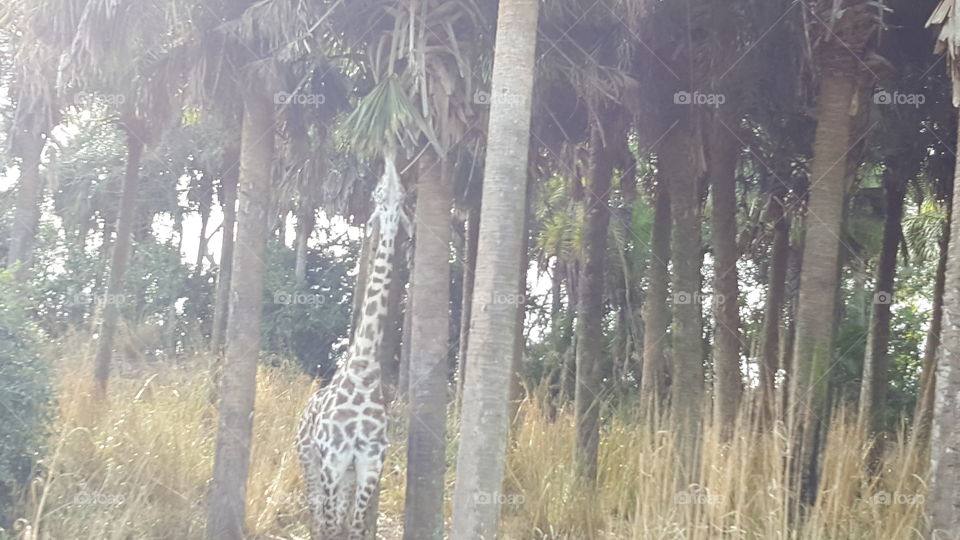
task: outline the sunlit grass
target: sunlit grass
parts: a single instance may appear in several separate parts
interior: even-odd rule
[[[632,409],[616,409],[605,416],[599,457],[599,489],[593,492],[580,488],[573,473],[573,415],[561,409],[553,419],[536,400],[522,403],[509,450],[503,494],[504,538],[687,538],[920,538],[924,469],[922,452],[902,437],[886,445],[876,476],[866,473],[868,440],[840,416],[833,421],[825,450],[819,500],[800,531],[789,522],[783,462],[787,440],[778,429],[761,431],[743,422],[728,442],[720,444],[717,434],[708,429],[702,451],[701,486],[679,486],[672,435],[666,425],[640,421]],[[176,366],[158,362],[137,375],[120,374],[111,381],[109,404],[100,406],[90,398],[89,369],[75,357],[58,360],[58,414],[43,473],[23,494],[18,512],[37,539],[202,538],[205,518],[205,495],[211,475],[215,435],[215,412],[208,401],[207,358]],[[307,538],[294,437],[299,414],[312,389],[311,381],[293,366],[260,367],[247,508],[247,526],[253,538]],[[400,538],[405,485],[402,410],[394,410],[394,435],[382,481],[380,531],[382,538]],[[448,448],[447,496],[451,496],[455,462],[455,442]]]

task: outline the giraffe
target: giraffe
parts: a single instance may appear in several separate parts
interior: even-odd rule
[[[311,515],[310,534],[313,539],[363,538],[366,531],[364,518],[372,498],[378,489],[386,447],[386,412],[380,387],[380,369],[375,356],[382,340],[392,272],[391,264],[395,239],[400,225],[410,232],[411,226],[403,207],[404,193],[394,162],[393,151],[385,152],[385,171],[373,194],[374,208],[368,225],[379,224],[379,239],[366,283],[362,312],[346,359],[329,384],[312,395],[302,415],[298,435],[298,452],[304,475],[307,502]]]

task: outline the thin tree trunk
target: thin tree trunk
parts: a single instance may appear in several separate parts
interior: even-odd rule
[[[932,424],[932,420],[936,382],[936,369],[942,324],[943,301],[945,282],[945,275],[948,256],[948,247],[951,224],[951,210],[952,200],[948,197],[946,202],[947,216],[939,241],[939,251],[933,295],[933,307],[926,339],[922,368],[921,385],[920,395],[917,404],[914,423],[914,438],[919,441],[928,441]]]
[[[697,144],[688,126],[678,124],[662,142],[661,167],[667,180],[671,205],[673,270],[672,275],[673,305],[672,339],[673,343],[673,377],[670,400],[672,420],[677,432],[677,443],[682,461],[681,483],[695,482],[698,467],[705,385],[703,354],[702,319],[700,302],[702,249],[701,238],[700,192],[695,162],[691,157],[697,155]]]
[[[898,250],[901,236],[901,224],[907,176],[905,167],[887,171],[884,181],[884,187],[886,202],[886,210],[881,251],[877,265],[876,282],[868,333],[860,396],[858,417],[861,424],[866,428],[881,429],[887,388],[888,380],[888,349],[892,316],[891,307],[894,292]]]
[[[785,298],[786,280],[790,249],[789,242],[789,224],[784,213],[783,200],[784,190],[776,189],[770,195],[767,210],[767,221],[772,224],[773,234],[770,256],[770,268],[768,273],[767,296],[765,304],[761,342],[760,379],[760,404],[762,421],[766,424],[773,420],[777,407],[775,395],[775,373],[781,367],[780,344],[780,329]]]
[[[257,364],[260,347],[260,331],[265,253],[268,234],[267,217],[274,138],[274,109],[272,99],[252,92],[244,95],[239,192],[238,229],[231,281],[230,315],[227,328],[224,367],[220,391],[219,423],[217,435],[213,476],[208,502],[207,539],[212,540],[234,540],[244,537],[245,500],[252,436]]]
[[[14,280],[23,281],[27,279],[33,258],[33,250],[40,217],[43,192],[43,179],[40,173],[41,158],[45,142],[43,133],[39,126],[33,126],[27,130],[24,130],[17,142],[20,160],[20,175],[17,186],[14,212],[6,262],[8,266],[20,265],[14,270]]]
[[[313,232],[316,222],[316,218],[314,209],[306,206],[301,206],[298,210],[296,227],[295,276],[296,282],[302,287],[306,285],[307,262],[308,248],[308,241]]]
[[[575,402],[575,425],[577,436],[575,448],[575,459],[578,476],[588,486],[595,486],[598,456],[600,396],[602,392],[600,374],[604,353],[603,326],[607,236],[610,218],[610,210],[608,204],[613,168],[611,151],[603,144],[600,132],[601,126],[596,124],[592,129],[590,144],[590,162],[591,168],[587,193],[583,202],[585,207],[583,228],[586,245],[583,250],[576,325],[577,336]],[[602,118],[594,118],[594,122],[601,123]]]
[[[402,326],[401,351],[398,379],[398,398],[406,400],[409,394],[410,372],[409,368],[410,364],[413,320],[413,303],[412,292],[414,288],[414,266],[412,257],[408,259],[408,273],[409,277],[405,300],[403,327]]]
[[[842,225],[845,193],[845,171],[843,165],[851,140],[849,108],[855,93],[855,78],[851,75],[857,68],[852,55],[837,53],[821,74],[818,123],[816,131],[803,254],[803,265],[796,318],[796,337],[794,347],[789,426],[793,431],[792,473],[799,502],[813,503],[817,481],[816,459],[818,452],[815,446],[822,419],[827,415],[827,380],[824,376],[832,360],[838,281],[839,234]]]
[[[220,262],[215,294],[214,318],[211,342],[211,348],[215,354],[215,358],[220,358],[227,328],[230,292],[230,287],[235,239],[234,235],[236,219],[236,205],[240,159],[240,140],[228,145],[224,158],[225,168],[222,173],[222,195],[221,205],[223,216]]]
[[[926,508],[930,526],[929,538],[938,539],[960,538],[960,475],[960,219],[952,219],[951,223],[944,291],[941,339],[936,370],[936,390],[932,425],[930,482]],[[954,196],[952,202],[951,217],[960,216],[960,197]],[[957,161],[954,177],[954,185],[960,185],[960,161]]]
[[[429,151],[420,160],[418,173],[416,215],[414,282],[412,293],[415,311],[412,319],[411,346],[417,353],[410,358],[409,412],[404,539],[443,539],[443,493],[444,483],[449,327],[449,304],[451,220],[451,188],[445,178],[446,164]]]
[[[452,538],[498,538],[500,505],[509,421],[508,414],[509,382],[517,311],[512,305],[492,301],[497,295],[518,295],[515,270],[519,266],[523,241],[526,175],[528,160],[539,2],[535,0],[502,0],[499,5],[491,93],[494,97],[490,107],[478,248],[466,376],[453,506]]]
[[[743,390],[743,384],[740,366],[740,329],[738,276],[737,269],[738,251],[737,246],[736,169],[739,148],[737,139],[731,136],[722,122],[717,120],[712,138],[713,146],[710,150],[709,174],[712,193],[711,233],[714,254],[713,307],[715,321],[713,354],[714,376],[714,423],[720,429],[723,439],[727,439],[732,433]]]
[[[667,393],[667,369],[664,349],[667,333],[669,316],[667,301],[670,280],[668,267],[670,255],[671,215],[669,194],[665,177],[661,174],[655,189],[654,200],[654,217],[651,242],[651,257],[649,269],[649,280],[643,307],[644,330],[643,339],[643,363],[640,394],[649,411],[657,415],[665,401]]]
[[[198,249],[195,263],[194,276],[197,280],[202,273],[203,261],[208,252],[208,245],[207,230],[211,213],[213,190],[213,179],[209,174],[203,173],[200,180],[200,193],[199,210],[201,221],[198,239]]]
[[[355,328],[358,326],[364,303],[365,285],[368,275],[370,271],[371,259],[379,234],[379,228],[378,224],[372,224],[364,227],[364,234],[361,241],[361,249],[358,262],[357,279],[354,289],[353,300],[351,332],[351,340]],[[369,230],[367,227],[373,227]]]
[[[514,340],[512,370],[509,399],[510,403],[509,414],[511,421],[516,418],[522,396],[522,366],[525,343],[524,328],[526,308],[527,272],[529,265],[531,194],[535,180],[533,175],[528,172],[526,186],[526,202],[524,210],[524,223],[521,259],[518,269],[518,296],[513,299],[517,313],[517,318],[514,330]],[[531,161],[534,156],[530,155]]]
[[[114,340],[120,316],[120,302],[122,298],[123,280],[132,248],[132,238],[139,184],[139,169],[144,145],[133,128],[129,128],[127,135],[127,162],[122,187],[116,229],[117,233],[112,249],[110,269],[98,338],[95,365],[96,392],[100,399],[105,399],[110,372]]]
[[[480,210],[479,206],[476,206],[469,211],[466,227],[466,237],[465,256],[463,274],[463,286],[458,359],[456,399],[458,412],[462,404],[463,387],[468,347],[473,290],[475,278]]]

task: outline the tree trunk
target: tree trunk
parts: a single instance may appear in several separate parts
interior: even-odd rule
[[[947,218],[943,225],[943,229],[939,241],[939,251],[933,295],[933,307],[926,339],[922,368],[920,395],[917,403],[914,422],[914,438],[919,441],[928,441],[932,424],[932,420],[936,382],[936,369],[942,324],[943,299],[945,283],[945,275],[948,256],[948,246],[951,224],[951,209],[952,201],[949,196],[946,202]]]
[[[683,471],[681,477],[687,483],[695,481],[702,428],[703,401],[705,389],[701,305],[701,269],[702,255],[701,236],[700,191],[694,157],[699,149],[689,126],[678,124],[662,142],[660,157],[660,165],[666,178],[671,205],[673,270],[672,274],[673,308],[672,338],[673,346],[673,379],[671,389],[671,415],[677,434],[677,443],[682,460]]]
[[[451,538],[497,538],[508,429],[508,398],[517,311],[511,304],[492,301],[500,295],[518,295],[516,271],[520,263],[523,240],[525,200],[539,2],[535,0],[504,0],[499,3],[488,130],[479,237],[467,365],[454,497]]]
[[[480,208],[477,206],[470,209],[466,226],[466,237],[465,255],[463,274],[463,284],[460,335],[459,342],[456,397],[458,412],[462,404],[463,387],[468,347],[473,288],[474,287],[479,229]]]
[[[219,422],[216,445],[213,477],[208,500],[207,539],[212,540],[232,540],[244,537],[245,497],[249,466],[256,384],[257,359],[259,354],[263,280],[265,269],[265,251],[268,234],[267,217],[274,138],[274,109],[272,99],[252,92],[244,95],[240,170],[238,227],[231,282],[230,315],[227,328],[224,367],[220,392]]]
[[[429,151],[419,160],[416,213],[414,285],[411,292],[415,311],[412,318],[411,347],[417,353],[410,358],[408,441],[404,533],[404,539],[443,539],[443,491],[444,485],[449,326],[451,211],[452,196],[450,186],[445,178],[446,164]]]
[[[531,206],[531,194],[534,187],[535,177],[528,172],[526,186],[526,201],[524,211],[524,224],[520,264],[519,264],[518,288],[519,294],[514,300],[517,316],[514,332],[513,360],[509,399],[510,403],[509,414],[511,421],[516,418],[522,398],[522,375],[523,357],[525,346],[525,337],[524,332],[525,326],[527,279],[527,273],[530,263],[529,258]],[[533,159],[534,155],[531,155],[529,159]]]
[[[395,277],[389,290],[387,314],[384,323],[384,334],[382,338],[380,347],[376,350],[378,362],[381,369],[381,383],[383,387],[385,402],[390,403],[396,396],[398,390],[401,349],[402,327],[400,318],[402,314],[402,302],[406,285],[409,279],[409,273],[405,263],[406,254],[405,249],[407,236],[405,231],[401,226],[394,244],[399,248],[393,252],[391,266],[395,272]]]
[[[364,303],[365,285],[370,269],[372,255],[376,245],[379,234],[379,225],[376,223],[364,226],[357,272],[357,279],[354,288],[352,314],[351,318],[352,322],[351,326],[350,335],[351,341],[354,330],[359,324],[360,317]],[[372,226],[372,230],[367,228]]]
[[[669,194],[665,176],[661,173],[654,193],[654,218],[651,239],[651,258],[648,271],[649,279],[643,307],[644,330],[643,337],[643,362],[640,395],[648,410],[654,414],[658,414],[667,397],[667,369],[664,348],[668,328],[669,314],[667,303],[670,277],[668,267],[670,255],[671,215]]]
[[[33,258],[33,250],[40,217],[43,192],[43,179],[40,173],[41,156],[45,143],[44,134],[38,125],[23,131],[16,143],[20,160],[20,175],[17,185],[16,198],[6,263],[11,267],[19,263],[14,272],[14,279],[19,282],[27,279]]]
[[[812,503],[815,496],[817,479],[815,440],[821,421],[826,415],[828,380],[824,377],[832,359],[838,280],[839,234],[842,226],[845,190],[845,171],[843,165],[851,140],[849,108],[855,92],[854,74],[857,68],[853,55],[843,52],[825,64],[821,74],[818,123],[815,136],[802,260],[803,264],[796,317],[796,336],[794,346],[789,427],[794,431],[792,476],[798,483],[795,490],[800,496],[798,501]]]
[[[596,482],[599,436],[599,409],[601,405],[600,397],[602,393],[600,372],[605,353],[603,327],[607,237],[610,215],[608,202],[613,170],[612,155],[609,144],[605,145],[600,131],[610,115],[601,113],[602,117],[593,119],[598,125],[592,126],[590,145],[590,172],[589,183],[583,203],[585,207],[583,228],[585,241],[577,303],[576,383],[575,388],[575,426],[577,437],[575,448],[575,461],[579,478],[584,481],[586,486],[594,486]],[[608,132],[607,138],[614,136]]]
[[[743,390],[743,385],[740,367],[740,328],[738,275],[737,270],[738,250],[737,246],[736,169],[739,147],[737,139],[730,134],[722,122],[717,121],[713,128],[712,146],[710,150],[710,162],[708,166],[712,193],[711,227],[714,261],[713,285],[714,289],[713,308],[715,322],[713,354],[714,378],[714,423],[720,429],[723,440],[731,436]]]
[[[760,380],[760,402],[761,418],[765,425],[769,424],[778,408],[775,396],[775,375],[777,370],[782,367],[780,353],[780,329],[785,298],[786,280],[790,249],[789,242],[789,224],[784,213],[783,198],[785,194],[783,189],[775,189],[770,195],[767,210],[767,221],[772,224],[773,234],[770,256],[770,267],[768,273],[767,295],[765,304],[761,343]]]
[[[401,337],[401,345],[397,397],[406,400],[409,394],[411,345],[412,338],[413,316],[413,303],[412,292],[414,288],[414,266],[412,258],[408,258],[408,284],[405,298],[404,315]]]
[[[95,378],[97,395],[101,399],[105,399],[110,372],[114,340],[120,316],[120,303],[122,299],[123,281],[132,247],[132,238],[139,184],[139,169],[144,145],[133,128],[128,128],[127,137],[127,163],[122,185],[116,229],[117,234],[112,248],[109,276],[103,305],[102,320],[99,328],[95,364]]]
[[[894,292],[897,258],[901,235],[901,224],[907,178],[906,168],[888,169],[884,179],[884,187],[886,207],[882,246],[878,262],[875,289],[873,297],[864,363],[859,405],[859,421],[864,428],[881,429],[888,381],[888,349],[892,316],[891,305]]]
[[[223,216],[220,263],[215,293],[214,317],[211,346],[216,358],[220,359],[227,327],[230,291],[230,287],[235,239],[234,234],[236,219],[236,205],[240,158],[240,141],[236,140],[228,146],[224,156],[224,168],[221,179],[222,185],[222,196],[221,205]]]
[[[951,219],[942,315],[943,323],[936,372],[936,386],[931,443],[931,456],[930,485],[927,497],[927,510],[930,526],[930,538],[960,538],[960,475],[960,219]],[[952,202],[951,217],[960,216],[960,197],[954,196]],[[954,177],[954,185],[960,185],[960,161],[957,161]]]
[[[195,263],[194,276],[197,281],[202,273],[203,261],[208,252],[208,245],[207,230],[211,213],[213,190],[213,179],[209,174],[203,173],[200,178],[199,211],[201,221],[198,242],[198,249]]]
[[[302,287],[306,286],[307,261],[308,249],[308,241],[313,232],[316,222],[316,216],[313,208],[306,206],[301,206],[297,212],[295,259],[295,278],[298,285]]]

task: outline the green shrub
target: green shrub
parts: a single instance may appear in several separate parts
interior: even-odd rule
[[[39,457],[46,437],[52,402],[52,390],[47,366],[38,353],[38,333],[20,299],[27,296],[19,285],[13,283],[9,272],[0,272],[0,527],[9,527],[15,490],[26,483]]]

